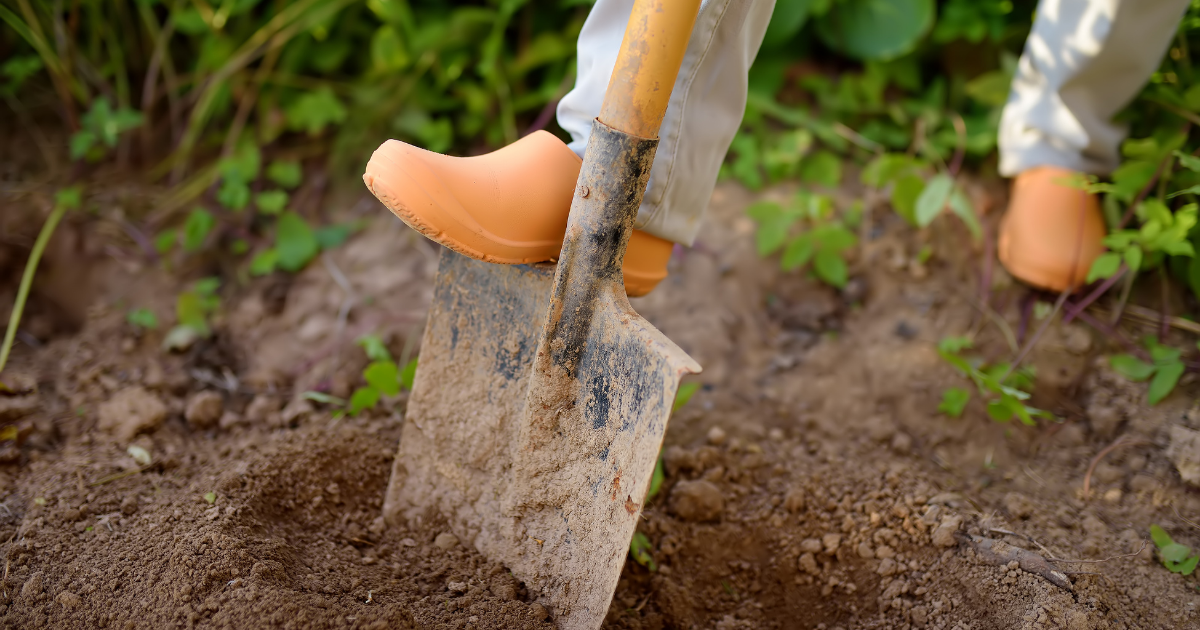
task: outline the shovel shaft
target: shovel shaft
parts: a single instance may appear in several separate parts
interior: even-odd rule
[[[619,54],[603,102],[599,119],[611,128],[644,138],[656,138],[676,80],[698,12],[700,0],[635,0]]]

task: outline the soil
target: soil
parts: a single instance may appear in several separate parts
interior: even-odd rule
[[[1107,368],[1108,341],[1080,324],[1050,323],[1028,359],[1038,373],[1034,403],[1061,418],[1030,427],[992,422],[977,399],[958,420],[937,412],[944,389],[968,384],[937,356],[936,342],[947,334],[974,334],[979,353],[992,360],[1012,358],[997,318],[1018,322],[1023,292],[997,268],[988,313],[977,296],[984,256],[954,221],[917,233],[882,214],[866,219],[849,286],[838,292],[758,257],[744,208],[757,197],[735,186],[720,185],[697,247],[675,256],[670,278],[634,306],[703,365],[702,388],[671,420],[665,453],[666,483],[649,502],[638,530],[648,538],[655,570],[628,560],[604,627],[613,629],[706,628],[1186,628],[1200,618],[1197,579],[1168,573],[1147,543],[1149,525],[1158,523],[1183,544],[1200,547],[1200,490],[1181,479],[1172,437],[1200,429],[1199,385],[1191,374],[1160,406],[1146,406],[1144,385],[1127,382]],[[0,628],[553,628],[553,620],[505,568],[489,561],[432,521],[413,528],[385,528],[380,508],[403,419],[404,393],[357,417],[341,417],[299,395],[309,389],[347,397],[367,361],[353,339],[375,331],[401,359],[416,355],[437,252],[368,198],[347,204],[347,216],[368,218],[371,226],[297,275],[242,280],[219,256],[165,266],[148,262],[121,226],[127,191],[102,196],[98,213],[71,217],[52,242],[5,378],[14,391],[0,398],[0,420],[17,428],[17,438],[0,443]],[[172,354],[160,349],[168,326],[141,332],[124,320],[129,308],[146,307],[171,323],[174,297],[191,281],[212,274],[226,278],[214,337]],[[10,189],[0,227],[0,304],[8,306],[46,204],[45,194]],[[975,193],[1002,203],[1002,187],[984,182]],[[783,186],[764,195],[783,198],[795,192]],[[1089,475],[1093,458],[1115,444]]]

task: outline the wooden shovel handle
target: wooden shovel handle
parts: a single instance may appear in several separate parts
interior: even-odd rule
[[[643,138],[656,138],[690,38],[701,0],[635,0],[616,63],[602,106],[599,120],[610,127]]]

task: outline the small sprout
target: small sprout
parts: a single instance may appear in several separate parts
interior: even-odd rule
[[[148,450],[136,444],[132,444],[127,448],[127,452],[141,468],[150,465],[152,461],[152,457]]]
[[[646,497],[647,502],[653,498],[658,494],[665,479],[664,457],[660,453],[653,471]]]
[[[1151,537],[1157,548],[1163,565],[1171,572],[1187,576],[1192,574],[1200,561],[1200,556],[1193,553],[1191,547],[1175,542],[1165,530],[1155,524],[1150,527]]]
[[[0,431],[0,441],[13,441],[17,439],[19,435],[19,431],[15,425],[5,425]]]
[[[391,357],[382,338],[376,334],[367,334],[358,338],[355,343],[363,348],[368,358],[373,361],[390,361]]]
[[[206,502],[210,504],[214,504],[216,500],[217,496],[214,492],[211,491],[204,494],[203,497]]]
[[[692,397],[700,388],[700,383],[694,382],[683,383],[679,386],[675,400],[673,404],[672,411],[676,411],[686,405]]]
[[[641,532],[635,532],[630,544],[630,555],[638,564],[647,568],[652,572],[657,570],[657,564],[651,554],[653,546],[647,536]]]
[[[399,377],[400,384],[403,389],[412,391],[418,364],[418,358],[413,358],[408,362],[400,372]]]
[[[94,527],[89,525],[90,526],[86,526],[84,529],[85,532],[89,532],[94,531]]]
[[[131,325],[141,329],[157,329],[159,324],[156,314],[151,310],[144,308],[140,308],[129,311],[126,317],[127,322]]]
[[[1166,398],[1174,389],[1185,370],[1185,366],[1181,359],[1182,351],[1162,345],[1152,336],[1147,338],[1145,343],[1153,363],[1148,363],[1132,355],[1122,354],[1110,356],[1110,364],[1114,370],[1131,380],[1137,382],[1150,380],[1147,398],[1150,405],[1154,405]]]
[[[955,418],[961,417],[962,414],[971,397],[970,391],[962,388],[954,387],[944,390],[942,400],[938,407],[938,411]]]

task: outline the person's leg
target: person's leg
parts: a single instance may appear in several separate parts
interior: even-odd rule
[[[659,134],[660,140],[647,190],[634,227],[665,242],[665,256],[669,256],[671,243],[691,245],[698,231],[714,187],[721,164],[744,116],[747,92],[748,71],[759,49],[775,4],[775,0],[704,0]],[[561,100],[556,113],[560,126],[571,134],[570,148],[582,156],[611,75],[633,0],[598,0],[585,23],[578,40],[578,73],[575,88]]]
[[[1000,173],[1015,178],[1013,196],[1000,236],[999,256],[1009,270],[1022,281],[1058,291],[1081,283],[1094,259],[1101,253],[1105,228],[1096,199],[1060,182],[1073,173],[1108,174],[1119,165],[1119,146],[1127,131],[1111,119],[1135,97],[1159,65],[1189,4],[1189,0],[1041,0],[1032,30],[1014,76],[1010,96],[1002,115],[999,135]]]
[[[579,68],[576,86],[559,104],[559,122],[574,137],[570,147],[546,132],[536,132],[497,152],[473,158],[454,158],[437,155],[398,141],[387,142],[374,153],[363,177],[368,187],[394,214],[431,239],[473,258],[505,263],[533,262],[557,257],[591,121],[598,115],[632,7],[632,0],[599,0],[591,11],[579,39]],[[660,132],[661,139],[644,202],[628,248],[624,266],[627,292],[632,296],[646,294],[664,278],[673,243],[692,243],[716,180],[718,169],[744,113],[748,69],[765,31],[774,0],[704,0]]]

